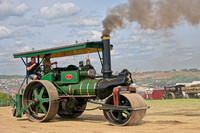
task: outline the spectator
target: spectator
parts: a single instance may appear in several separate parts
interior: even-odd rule
[[[45,60],[43,62],[44,68],[44,72],[45,74],[51,71],[51,66],[55,64],[57,64],[57,62],[50,63],[52,62],[50,61],[51,55],[50,54],[46,54],[45,56]]]
[[[36,61],[35,57],[31,57],[31,61],[27,64],[27,69],[28,77],[33,80],[36,80],[42,78],[38,75],[37,71],[39,68],[39,64],[36,63]]]

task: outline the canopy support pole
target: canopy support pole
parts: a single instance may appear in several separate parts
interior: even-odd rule
[[[102,63],[103,58],[101,57],[98,47],[97,50],[101,64],[103,67],[103,61]]]
[[[25,66],[27,66],[27,62],[26,64],[24,60],[21,56],[21,59],[23,62]]]
[[[28,76],[27,78],[27,74],[23,81],[18,91],[18,94],[21,89],[25,81],[26,79],[27,81]]]
[[[36,69],[37,71],[40,67],[41,62],[42,63],[45,58],[45,55],[42,59],[40,63],[39,60],[39,55],[38,58],[38,67]]]
[[[18,91],[18,94],[21,89],[26,79],[26,84],[28,84],[28,80],[27,71],[26,69],[26,75]],[[22,57],[21,58],[21,59],[26,67],[27,69],[28,58],[26,56],[26,63]]]
[[[28,83],[28,76],[27,67],[29,66],[26,65],[26,86]],[[28,57],[26,57],[26,64],[29,64],[28,63]]]
[[[43,57],[40,63],[39,64],[39,65],[44,61],[45,57]]]
[[[39,55],[37,56],[38,64],[40,62]]]

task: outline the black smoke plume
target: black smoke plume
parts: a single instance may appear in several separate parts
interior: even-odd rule
[[[125,22],[130,22],[130,23],[134,22],[138,23],[143,29],[151,28],[150,29],[158,30],[172,28],[179,24],[183,19],[192,25],[198,25],[200,22],[200,0],[128,0],[128,2],[117,6],[109,10],[108,11],[106,18],[102,21],[104,30],[103,30],[102,34],[104,35],[108,35],[114,30],[118,28],[122,28],[125,27]]]

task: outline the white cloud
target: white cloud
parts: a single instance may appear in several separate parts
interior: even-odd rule
[[[18,29],[14,31],[13,32],[11,36],[10,35],[11,39],[13,37],[26,37],[24,36],[28,37],[27,36],[31,37],[35,35],[28,29],[26,28],[20,28],[22,29]]]
[[[99,58],[90,58],[91,64],[94,63],[95,63],[99,62]]]
[[[24,26],[39,27],[44,27],[45,25],[46,24],[42,21],[40,21],[36,19],[29,19],[31,20],[25,19],[21,19],[17,18],[19,19],[15,19],[10,22],[10,25],[15,26]]]
[[[12,33],[12,31],[4,26],[0,26],[0,38],[2,38],[9,37]]]
[[[85,19],[81,20],[83,19],[79,19],[77,20],[69,23],[71,24],[68,25],[73,26],[78,26],[76,27],[81,26],[95,26],[99,25],[99,22],[95,20],[89,19]]]
[[[28,36],[31,37],[35,35],[29,30],[27,28],[23,28],[15,30],[8,29],[8,28],[4,26],[0,26],[0,39],[1,39],[16,38]]]
[[[41,18],[49,22],[48,23],[48,24],[52,24],[61,23],[67,22],[68,26],[78,27],[85,26],[98,26],[100,23],[92,18],[92,19],[87,17],[87,13],[82,10],[76,5],[73,3],[61,3],[57,2],[59,3],[55,3],[50,7],[42,7],[40,10],[40,14]]]
[[[76,64],[75,61],[76,63],[75,58],[74,56],[65,56],[67,57],[57,58],[51,60],[53,63],[53,61],[57,61],[58,63],[59,68],[61,66],[65,66],[65,67],[71,64],[75,64],[74,65]]]
[[[142,38],[138,41],[142,44],[144,44],[146,41],[146,39],[144,38]]]
[[[22,3],[16,2],[18,1],[8,0],[4,0],[0,1],[0,18],[5,18],[11,16],[22,16],[29,8],[28,6]]]
[[[123,39],[123,43],[134,43],[138,41],[138,37],[134,36],[130,36],[132,37],[129,37],[124,40]]]
[[[52,42],[53,46],[51,47],[55,47],[55,43],[56,45],[57,46],[64,45],[68,43],[68,41],[63,39],[56,39],[52,40]],[[50,44],[50,46],[51,46],[51,45]]]
[[[85,40],[90,41],[96,41],[100,40],[102,35],[101,32],[94,30],[90,31],[84,30],[83,31],[79,31],[77,34],[77,35],[83,37],[81,39],[85,41]]]
[[[59,44],[59,43],[63,43],[65,41],[63,40],[52,40],[52,43]]]
[[[53,4],[53,6],[51,7],[42,7],[40,10],[40,14],[43,19],[50,20],[56,19],[65,18],[78,13],[80,12],[80,8],[73,3],[58,3],[60,2]]]
[[[147,51],[149,50],[153,50],[155,48],[152,46],[147,46],[140,49]]]
[[[111,50],[111,54],[112,56],[119,55],[119,51],[113,50]]]
[[[149,52],[140,52],[142,53],[138,53],[138,54],[143,56],[152,54]]]
[[[123,59],[125,57],[122,55],[117,55],[119,56],[115,56],[112,58],[117,59]]]
[[[143,34],[151,34],[155,33],[155,30],[149,29],[141,29],[135,32],[137,32]]]
[[[29,46],[25,46],[21,48],[19,52],[24,52],[31,51],[31,47]]]
[[[189,56],[184,58],[180,61],[188,61],[193,59],[193,57],[191,56]]]
[[[83,30],[84,31],[79,31],[78,34],[80,36],[92,35],[91,31],[87,31]]]
[[[172,49],[168,49],[167,52],[168,54],[172,54],[176,52],[176,48]]]
[[[130,53],[126,55],[128,56],[126,57],[132,57],[136,55],[134,53]]]
[[[25,43],[23,41],[19,40],[14,43],[19,45]]]
[[[99,24],[99,22],[94,20],[88,19],[84,19],[83,22],[84,25],[89,26],[94,26]]]
[[[92,36],[90,38],[90,42],[92,40],[97,41],[95,40],[99,40],[102,35],[102,33],[98,31],[90,31],[92,32]]]

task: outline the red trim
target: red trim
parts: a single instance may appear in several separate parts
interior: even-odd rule
[[[130,92],[131,93],[136,93],[136,88],[128,86],[126,86],[128,92],[129,90]]]
[[[115,87],[113,90],[113,101],[115,106],[118,106],[119,104],[119,100],[120,96],[119,91],[120,93],[120,88],[119,87]]]

